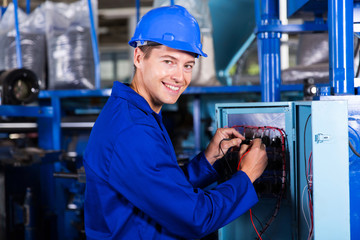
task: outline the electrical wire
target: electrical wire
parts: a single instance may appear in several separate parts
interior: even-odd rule
[[[229,138],[226,138],[222,139],[219,143],[219,148],[222,154],[229,169],[231,174],[233,174],[233,171],[228,161],[227,156],[224,152],[221,146],[221,145],[223,141],[228,141],[232,139]]]
[[[281,137],[281,153],[283,161],[282,167],[281,186],[281,191],[279,195],[278,196],[277,202],[275,206],[274,212],[271,217],[267,222],[265,226],[261,230],[259,236],[258,234],[258,239],[261,239],[262,234],[266,233],[265,232],[275,219],[279,211],[281,203],[282,198],[285,191],[286,173],[286,156],[285,146],[287,142],[286,133],[284,130],[276,127],[267,126],[261,127],[257,126],[241,125],[236,125],[231,127],[236,128],[242,128],[244,133],[244,135],[246,135],[245,133],[247,129],[252,129],[253,131],[253,136],[251,137],[255,138],[257,133],[259,136],[259,131],[263,131],[260,134],[262,137],[265,131],[273,130],[276,134],[278,131]],[[241,158],[238,164],[238,169],[240,168],[241,160],[245,155],[245,153]],[[275,152],[274,153],[274,158],[275,156]]]
[[[256,227],[253,221],[252,215],[252,211],[250,208],[249,212],[250,214],[250,218],[255,231],[256,231],[257,234],[260,239],[262,240],[262,239],[259,233],[258,232]],[[247,155],[251,149],[251,147],[240,157],[239,162],[237,168],[238,172],[240,170],[241,162],[245,155]],[[255,218],[261,223],[257,218],[257,217]]]
[[[310,231],[310,225],[308,220],[308,216],[306,216],[304,209],[304,197],[305,193],[304,195],[306,188],[307,190],[307,185],[305,185],[302,192],[301,203],[301,207],[303,215],[304,218],[308,228],[309,233]],[[310,213],[309,214],[310,216]]]
[[[356,51],[354,55],[356,57],[357,54],[360,50],[360,39],[358,39],[357,44],[355,50]],[[355,76],[355,77],[359,77],[360,69],[360,58],[359,56],[359,61],[357,69]]]
[[[263,224],[262,223],[256,215],[252,212],[251,214],[252,214],[254,218],[255,216],[255,218],[260,225],[262,229],[263,228]]]
[[[306,173],[307,166],[306,162],[307,164],[306,151],[306,131],[309,120],[311,116],[311,114],[309,114],[309,116],[307,118],[304,129],[304,134],[303,139],[304,145],[303,149],[304,147],[304,157],[305,171],[305,175]],[[307,180],[307,175],[305,176],[306,178],[307,183],[309,186],[308,178]]]
[[[349,139],[349,146],[352,151],[356,156],[360,157],[360,152],[359,154],[351,143]]]
[[[251,149],[248,149],[240,158],[238,163],[237,170],[239,171],[240,170],[241,162],[245,155],[248,154]]]
[[[262,240],[262,239],[256,228],[256,227],[253,221],[252,214],[252,210],[251,209],[249,210],[251,222],[256,232],[256,234],[257,234],[259,239]]]
[[[308,195],[308,208],[310,219],[310,224],[307,220],[304,213],[304,217],[309,229],[308,238],[306,239],[310,240],[312,238],[313,234],[314,225],[313,216],[313,211],[312,184],[312,150],[311,152],[308,159],[307,160],[306,149],[306,132],[307,126],[311,116],[311,114],[309,114],[305,123],[304,130],[303,138],[304,146],[304,162],[305,166],[304,171],[305,169],[305,175],[307,184],[304,186],[307,187]],[[302,204],[302,209],[303,207],[303,202]],[[303,196],[302,199],[303,201]]]
[[[281,155],[283,155],[283,159],[282,178],[281,177],[282,181],[281,191],[278,197],[277,202],[275,206],[274,212],[272,216],[267,222],[264,228],[260,231],[260,235],[264,234],[265,232],[275,219],[276,218],[280,208],[282,198],[285,191],[285,187],[286,169],[286,163],[285,144],[285,132],[281,129],[267,126],[267,128],[270,128],[279,132],[282,138],[281,142],[282,152],[281,150]]]

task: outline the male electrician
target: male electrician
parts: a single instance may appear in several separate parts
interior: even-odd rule
[[[84,157],[87,182],[85,200],[85,229],[88,240],[93,239],[151,239],[160,240],[200,238],[231,222],[253,206],[258,200],[252,183],[261,175],[267,163],[265,147],[260,140],[254,140],[249,152],[243,157],[240,170],[229,180],[208,191],[201,190],[218,179],[218,174],[212,165],[223,156],[219,146],[220,141],[224,153],[233,146],[239,146],[244,137],[233,128],[218,129],[205,151],[197,155],[183,170],[178,166],[176,156],[168,134],[162,122],[161,109],[164,104],[174,104],[190,83],[195,60],[199,56],[207,57],[202,48],[199,25],[184,7],[174,6],[157,8],[150,11],[141,19],[129,44],[134,47],[134,59],[135,73],[130,86],[115,81],[110,97],[98,118],[92,130]]]

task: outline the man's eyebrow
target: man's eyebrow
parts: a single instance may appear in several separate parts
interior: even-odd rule
[[[179,60],[177,58],[170,55],[164,55],[159,58],[171,58],[173,60]],[[187,64],[191,63],[195,64],[195,61],[193,60],[186,62]]]
[[[162,55],[161,58],[170,58],[174,60],[176,60],[178,59],[170,55]]]

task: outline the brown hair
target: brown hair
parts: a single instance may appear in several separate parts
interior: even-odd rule
[[[138,47],[144,54],[144,59],[148,59],[150,56],[151,52],[154,48],[158,48],[161,44],[154,42],[152,42],[148,41],[146,45],[143,45]],[[136,72],[136,67],[134,64],[134,75]]]

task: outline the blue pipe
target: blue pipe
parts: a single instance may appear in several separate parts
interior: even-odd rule
[[[139,22],[140,18],[140,0],[136,0],[136,10],[137,24]]]
[[[30,6],[31,0],[26,0],[26,13],[29,14],[30,14],[31,9]]]
[[[200,152],[201,150],[201,110],[200,95],[196,95],[194,96],[193,105],[193,120],[194,128],[195,146],[195,152],[196,154]]]
[[[330,85],[335,95],[354,95],[354,61],[353,30],[353,0],[328,0],[328,20],[329,42],[329,75]]]
[[[271,102],[280,101],[281,70],[280,61],[280,44],[281,32],[269,31],[262,32],[257,32],[258,52],[262,98],[262,102]],[[261,10],[260,19],[260,26],[273,25],[281,25],[281,24],[278,18],[278,2],[274,0],[266,0],[264,1],[256,0],[260,2],[255,2],[255,9]],[[259,20],[257,20],[257,24],[259,24]]]
[[[174,0],[170,0],[170,4],[172,7],[175,3],[174,2]]]
[[[255,0],[255,17],[256,25],[259,26],[261,25],[260,8],[260,4],[261,6],[260,0]]]
[[[99,89],[100,87],[100,64],[98,46],[97,37],[95,27],[93,12],[92,7],[91,0],[88,0],[89,14],[91,29],[91,36],[93,52],[94,57],[95,69],[95,85],[96,89]]]
[[[23,64],[22,63],[22,56],[21,51],[20,34],[19,28],[18,15],[18,1],[16,0],[13,1],[14,7],[15,25],[15,36],[16,48],[16,52],[18,68],[22,68]]]

